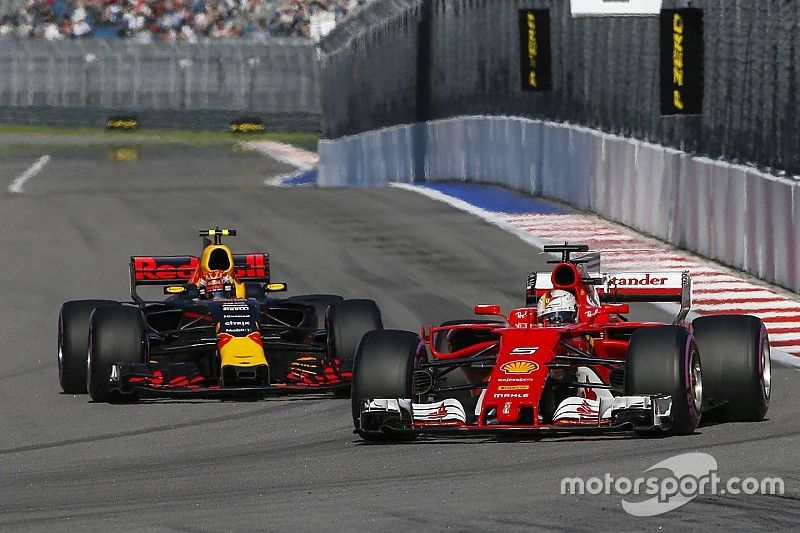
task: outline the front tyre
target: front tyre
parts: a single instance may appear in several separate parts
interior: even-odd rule
[[[138,308],[127,306],[98,307],[92,314],[90,322],[87,367],[87,388],[92,400],[96,402],[110,402],[134,399],[111,391],[110,376],[113,363],[142,363],[146,361],[148,346],[144,315]]]
[[[677,326],[662,326],[636,330],[631,337],[626,365],[625,396],[641,396],[657,394],[668,394],[672,397],[671,418],[671,433],[681,435],[693,434],[699,424],[702,410],[703,386],[703,374],[700,358],[700,353],[693,337],[685,328]]]
[[[417,437],[417,433],[403,432],[405,433],[382,432],[381,427],[386,421],[380,419],[380,414],[368,419],[362,419],[364,402],[376,399],[399,399],[410,400],[414,398],[413,372],[419,363],[422,343],[419,335],[407,331],[391,330],[377,330],[366,333],[361,340],[354,360],[351,402],[354,426],[364,440],[371,442],[394,442],[411,441]],[[402,423],[402,420],[395,420],[390,423]],[[410,419],[411,413],[406,414]]]
[[[720,410],[725,419],[733,421],[759,421],[764,419],[769,407],[771,391],[771,361],[769,341],[766,328],[759,318],[747,315],[718,315],[698,318],[693,321],[693,329],[696,340],[703,357],[703,367],[707,397],[727,403]]]
[[[351,299],[333,302],[327,309],[326,320],[328,351],[330,358],[339,360],[341,370],[348,371],[353,370],[353,363],[356,350],[364,334],[370,331],[383,329],[381,314],[377,305],[373,300],[363,299]]]
[[[69,301],[63,304],[59,313],[58,332],[58,359],[59,381],[63,392],[70,394],[85,394],[87,390],[87,361],[88,339],[90,317],[95,308],[103,306],[120,305],[116,301],[94,299],[96,300],[79,300]]]

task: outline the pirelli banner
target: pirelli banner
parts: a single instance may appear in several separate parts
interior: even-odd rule
[[[519,10],[519,20],[520,40],[522,91],[548,91],[552,89],[550,26],[550,17],[549,10],[526,10]]]
[[[703,10],[694,8],[666,9],[661,11],[661,115],[684,115],[701,114],[703,97],[703,44]]]

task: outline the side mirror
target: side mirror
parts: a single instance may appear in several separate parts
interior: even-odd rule
[[[502,316],[501,309],[499,305],[482,305],[480,304],[475,306],[474,311],[474,315],[481,315]]]
[[[267,293],[276,292],[284,292],[288,290],[287,283],[270,283],[265,285],[265,290]]]
[[[630,306],[626,303],[622,303],[620,304],[603,304],[601,307],[602,312],[610,314],[628,314],[630,311]]]

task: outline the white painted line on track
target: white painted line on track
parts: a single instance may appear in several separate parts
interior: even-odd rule
[[[11,182],[8,188],[8,192],[11,194],[19,194],[23,192],[23,185],[31,179],[41,172],[50,160],[51,159],[50,155],[42,155],[32,166],[27,169],[19,176]]]

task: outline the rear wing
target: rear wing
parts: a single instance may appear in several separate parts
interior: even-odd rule
[[[670,302],[679,303],[681,307],[676,323],[685,319],[691,307],[691,277],[688,271],[665,271],[663,272],[623,272],[612,274],[607,273],[595,274],[582,280],[585,285],[593,287],[600,302],[615,303],[642,302]],[[526,304],[530,306],[536,303],[540,297],[553,288],[550,271],[528,274]]]
[[[134,301],[141,301],[136,292],[137,286],[184,284],[190,283],[196,272],[199,265],[199,258],[194,256],[132,256],[130,262],[130,279],[131,295]],[[252,254],[233,254],[234,276],[239,282],[270,283],[270,276],[269,253],[254,253]]]

